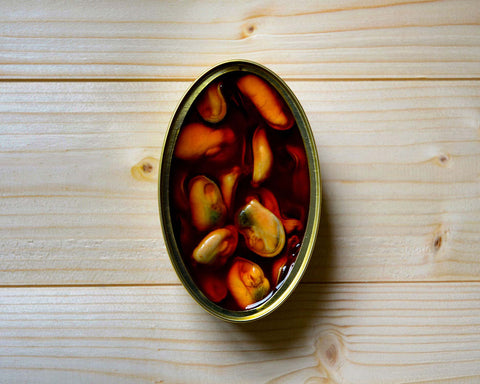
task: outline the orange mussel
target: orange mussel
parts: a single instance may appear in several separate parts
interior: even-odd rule
[[[215,129],[207,126],[202,123],[197,122],[188,125],[183,128],[178,138],[174,153],[176,157],[186,160],[197,160],[203,157],[212,157],[218,154],[227,146],[235,142],[235,135],[233,131],[227,127]]]
[[[202,118],[206,121],[210,123],[217,123],[221,121],[225,116],[227,112],[227,107],[226,102],[221,91],[222,86],[222,82],[214,82],[208,86],[206,90],[200,95],[197,104],[197,109]]]
[[[275,196],[271,191],[265,188],[259,188],[257,191],[258,196],[262,205],[269,210],[277,217],[280,219],[284,227],[286,234],[289,234],[295,231],[302,231],[304,227],[303,222],[299,219],[286,217],[282,214],[280,210],[279,205]]]
[[[216,303],[220,302],[227,296],[228,292],[225,279],[223,276],[212,272],[207,272],[203,271],[197,278],[200,286],[205,295],[212,301]]]
[[[253,163],[252,186],[258,186],[269,177],[273,166],[273,154],[269,144],[265,128],[260,126],[255,131],[252,140]]]
[[[237,246],[238,240],[238,233],[234,226],[231,225],[226,227],[217,229],[211,232],[206,236],[202,240],[193,251],[192,256],[195,261],[202,264],[222,266],[234,252]]]
[[[252,199],[250,202],[241,208],[235,218],[236,225],[239,231],[244,237],[246,245],[250,250],[263,257],[274,257],[280,253],[285,243],[285,232],[282,223],[276,215],[262,205],[258,200]]]
[[[237,83],[238,87],[243,94],[248,97],[268,124],[273,128],[280,130],[290,129],[293,125],[295,121],[291,112],[275,90],[271,88],[271,86],[258,76],[252,75],[247,75],[240,78]]]
[[[228,209],[230,209],[234,198],[234,194],[240,177],[242,173],[242,169],[238,166],[234,166],[231,170],[220,175],[220,183],[221,189],[225,203]]]
[[[263,271],[260,266],[253,262],[244,258],[238,257],[234,261],[227,275],[227,283],[228,289],[239,306],[244,309],[266,297],[270,289],[270,284]]]
[[[295,186],[293,190],[294,196],[304,202],[308,197],[309,193],[309,181],[308,166],[306,156],[304,149],[297,146],[290,145],[286,145],[286,149],[289,154],[294,162],[294,167],[292,177],[292,181]]]
[[[203,175],[200,175],[195,177],[190,181],[189,196],[192,224],[200,231],[210,230],[215,227],[223,225],[225,220],[227,211],[219,188],[214,181]]]

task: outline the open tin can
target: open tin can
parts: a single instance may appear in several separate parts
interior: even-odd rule
[[[216,317],[233,322],[246,322],[264,317],[283,303],[296,287],[304,273],[313,252],[320,220],[321,196],[321,176],[314,138],[306,115],[298,100],[283,80],[266,67],[247,61],[232,61],[217,65],[198,78],[182,98],[171,120],[164,144],[159,175],[159,209],[163,233],[169,256],[176,273],[191,296],[206,310]]]

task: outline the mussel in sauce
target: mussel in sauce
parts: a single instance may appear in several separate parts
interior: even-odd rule
[[[235,251],[238,241],[238,233],[235,227],[230,225],[225,227],[214,230],[205,236],[193,251],[192,256],[195,261],[201,264],[214,265],[224,265],[228,259]]]
[[[175,148],[175,156],[180,159],[189,160],[198,160],[204,157],[212,157],[220,153],[223,148],[235,141],[235,134],[229,127],[216,129],[209,127],[200,122],[196,122],[187,125],[182,129]]]
[[[227,286],[234,299],[240,307],[245,308],[263,299],[269,293],[270,287],[270,282],[266,277],[261,267],[252,261],[239,257],[233,261],[233,263],[227,275]]]
[[[196,103],[197,109],[202,118],[207,122],[212,123],[217,123],[221,121],[225,116],[227,112],[227,105],[221,91],[222,86],[222,82],[214,82],[208,86],[200,96],[198,102]]]
[[[265,128],[260,126],[255,131],[253,135],[252,141],[253,163],[252,186],[258,186],[269,177],[274,164],[273,154],[268,141],[266,130]]]
[[[221,226],[225,220],[227,211],[223,199],[221,192],[219,188],[214,181],[203,175],[200,175],[195,177],[190,181],[189,196],[192,223],[198,231],[203,231],[211,229],[217,226]]]
[[[258,200],[252,199],[250,202],[241,208],[235,218],[235,223],[239,231],[244,237],[246,245],[250,250],[263,257],[274,257],[280,253],[285,243],[285,233],[283,225],[279,218],[273,213],[262,205]]]
[[[295,121],[291,112],[275,90],[271,88],[267,82],[257,76],[250,74],[240,78],[237,83],[238,87],[242,94],[248,97],[268,124],[273,128],[280,130],[290,129],[293,125]]]

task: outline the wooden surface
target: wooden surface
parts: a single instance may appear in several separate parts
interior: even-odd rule
[[[0,368],[4,376],[16,383],[28,378],[37,383],[67,382],[158,383],[184,382],[233,383],[374,383],[378,382],[425,383],[476,383],[480,377],[480,320],[480,283],[436,283],[380,284],[301,284],[287,303],[265,320],[250,324],[234,325],[213,318],[196,305],[181,286],[134,287],[22,288],[0,290],[5,308],[0,313]]]
[[[422,1],[402,0],[334,0],[295,2],[291,1],[221,1],[181,2],[152,0],[137,2],[128,0],[92,1],[77,1],[67,6],[52,0],[25,3],[6,0],[0,4],[0,74],[6,78],[142,78],[163,79],[194,78],[217,62],[237,58],[250,59],[266,64],[285,78],[403,78],[407,77],[448,78],[480,77],[480,35],[478,29],[480,10],[478,0]]]
[[[2,284],[157,284],[177,282],[160,235],[157,200],[157,165],[170,115],[190,82],[38,82],[10,82],[2,84],[0,136],[6,145],[0,152],[2,189],[0,231],[5,253],[0,274]],[[310,282],[412,280],[475,280],[480,274],[479,246],[480,204],[480,150],[479,139],[480,81],[386,81],[366,82],[288,81],[308,113],[315,136],[321,164],[323,185],[323,210],[319,249],[304,279]],[[130,169],[143,160],[155,166],[148,179]]]
[[[327,384],[480,383],[480,3],[476,1],[315,1],[296,4],[287,1],[199,2],[125,1],[21,2],[1,1],[0,5],[0,383],[320,383]],[[253,59],[281,74],[299,98],[310,120],[321,162],[323,189],[322,221],[315,252],[304,279],[288,302],[266,319],[247,325],[226,324],[208,315],[188,296],[171,267],[161,233],[157,205],[157,167],[166,130],[176,105],[194,78],[220,61],[234,58]],[[152,172],[142,172],[145,162],[152,165]]]

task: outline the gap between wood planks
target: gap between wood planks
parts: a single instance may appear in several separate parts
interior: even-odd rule
[[[201,72],[198,77],[172,78],[3,78],[5,79],[0,78],[0,83],[4,82],[7,83],[50,82],[58,82],[63,83],[76,82],[177,82],[194,81],[206,72]],[[337,82],[396,82],[403,81],[407,82],[416,81],[436,81],[440,82],[445,81],[479,81],[480,77],[450,77],[440,78],[418,77],[380,78],[358,78],[354,77],[350,78],[318,78],[286,77],[281,77],[285,81],[304,81]]]
[[[0,289],[19,288],[77,288],[108,287],[181,287],[182,283],[126,283],[100,284],[41,284],[37,285],[33,284],[29,284],[21,285],[23,284],[9,285],[0,285]],[[314,282],[300,282],[299,285],[352,285],[375,284],[387,284],[391,285],[402,284],[408,284],[412,285],[419,284],[448,284],[452,283],[465,285],[466,284],[476,284],[480,283],[480,280],[430,280],[388,281],[381,281],[336,281]]]

